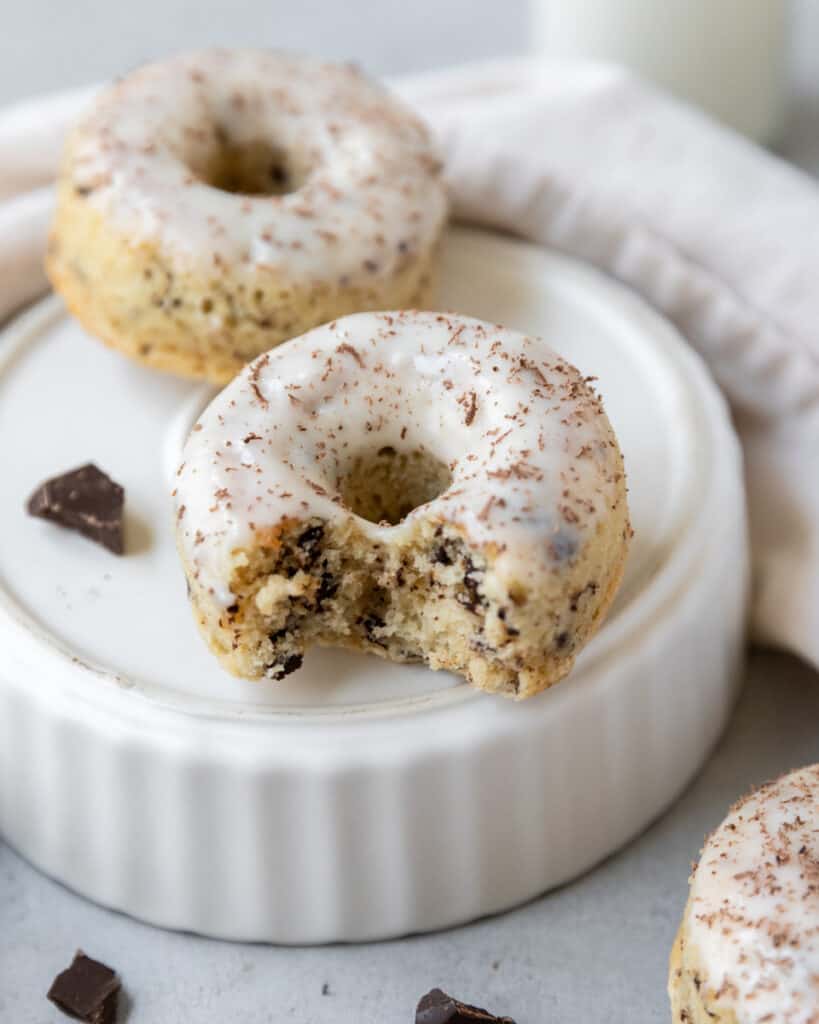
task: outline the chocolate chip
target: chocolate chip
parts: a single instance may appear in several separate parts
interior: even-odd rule
[[[296,542],[299,547],[307,553],[309,557],[314,557],[318,546],[323,538],[324,530],[322,524],[315,524],[306,528],[298,537]]]
[[[74,530],[107,548],[115,554],[122,554],[124,549],[123,513],[124,489],[94,465],[88,464],[50,479],[37,488],[28,500],[27,511],[33,516],[43,518]]]
[[[339,584],[329,572],[326,571],[321,574],[319,585],[316,592],[316,609],[320,611],[324,603],[334,597],[339,588]]]
[[[357,620],[359,625],[363,627],[366,637],[370,642],[382,647],[388,646],[385,641],[376,635],[376,631],[384,628],[385,624],[385,620],[373,612],[361,617]]]
[[[90,958],[78,951],[69,967],[56,976],[46,997],[68,1016],[92,1024],[113,1024],[116,1018],[118,995],[121,985],[114,971],[105,965]]]
[[[563,649],[569,644],[569,634],[565,630],[555,636],[555,647],[559,650]]]
[[[582,588],[574,592],[570,595],[570,611],[577,612],[581,601],[588,591],[593,596],[597,593],[598,585],[595,581],[591,581]]]
[[[549,552],[553,560],[558,561],[566,561],[573,557],[576,553],[578,548],[577,540],[562,531],[558,531],[551,539],[549,543]]]
[[[272,182],[274,182],[277,186],[282,187],[286,186],[288,182],[289,176],[286,169],[279,164],[275,163],[269,169],[269,174]]]
[[[479,581],[475,577],[477,571],[469,558],[466,558],[466,570],[463,581],[465,590],[456,594],[456,599],[471,612],[476,612],[478,607],[486,604],[479,592]]]
[[[421,998],[416,1009],[416,1024],[516,1024],[510,1017],[498,1017],[481,1008],[458,1001],[437,988],[432,990]]]
[[[274,669],[271,678],[278,681],[293,673],[301,667],[303,662],[303,654],[291,654],[284,659],[280,666]]]
[[[433,551],[433,561],[448,567],[452,564],[452,559],[443,544]]]

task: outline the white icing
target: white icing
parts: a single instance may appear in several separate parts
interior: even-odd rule
[[[819,1019],[819,764],[801,769],[769,784],[739,803],[707,842],[693,877],[686,940],[703,969],[700,990],[714,991],[713,1005],[734,1010],[738,1024],[815,1024]]]
[[[353,515],[338,498],[338,480],[347,458],[388,445],[403,451],[426,450],[451,468],[452,484],[439,498],[417,509],[395,527],[357,519],[361,532],[386,542],[399,540],[419,514],[457,523],[475,544],[494,544],[500,553],[493,566],[501,579],[530,581],[543,572],[560,572],[568,556],[597,538],[616,508],[621,526],[627,525],[621,461],[613,434],[598,399],[577,372],[542,341],[463,316],[407,312],[351,315],[284,344],[250,364],[208,407],[187,441],[175,491],[181,552],[201,584],[227,605],[233,600],[229,588],[234,551],[251,545],[253,534],[284,519],[317,517],[332,523]]]
[[[177,258],[205,270],[245,266],[249,273],[271,271],[287,280],[288,274],[338,286],[390,276],[435,241],[446,216],[446,198],[426,129],[401,103],[353,68],[275,52],[214,50],[186,55],[139,69],[106,91],[73,136],[71,184],[134,242],[153,241],[172,249]],[[200,178],[228,137],[233,148],[267,142],[286,152],[288,163],[303,170],[307,179],[296,191],[283,195],[238,195],[216,189]]]

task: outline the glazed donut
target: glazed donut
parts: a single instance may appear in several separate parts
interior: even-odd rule
[[[58,204],[46,260],[50,280],[88,331],[131,357],[160,369],[225,383],[252,357],[318,324],[349,312],[425,302],[437,243],[448,213],[445,192],[426,129],[404,106],[354,68],[274,52],[213,50],[182,56],[138,70],[107,89],[68,140],[58,187]]]
[[[717,830],[709,837],[691,877],[690,896],[671,956],[669,988],[674,1021],[690,1024],[815,1024],[819,1019],[819,765],[811,765],[771,782],[737,803]]]
[[[226,668],[242,677],[279,679],[300,666],[305,649],[315,644],[351,646],[399,661],[418,661],[461,674],[476,687],[524,698],[563,678],[609,606],[621,576],[630,533],[623,466],[619,448],[599,399],[578,372],[539,340],[467,317],[413,312],[356,315],[325,325],[255,360],[211,403],[186,442],[175,495],[179,546],[196,618],[211,648]]]

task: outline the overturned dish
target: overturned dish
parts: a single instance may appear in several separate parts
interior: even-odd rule
[[[594,374],[628,466],[630,512],[635,529],[622,584],[603,625],[578,658],[570,680],[523,703],[483,694],[450,674],[339,649],[309,650],[302,669],[272,686],[229,677],[200,641],[186,601],[168,499],[184,440],[213,395],[209,388],[131,365],[89,339],[55,299],[21,319],[0,335],[0,458],[7,501],[0,503],[0,645],[0,828],[6,841],[41,869],[89,897],[156,924],[228,938],[299,942],[371,939],[444,927],[518,904],[585,871],[647,826],[680,791],[710,751],[731,710],[743,651],[748,572],[740,452],[723,402],[703,364],[677,334],[626,290],[565,258],[507,239],[456,227],[443,243],[442,304],[559,341],[563,352],[584,374]],[[91,459],[112,471],[127,489],[125,558],[24,513],[31,486],[55,470]]]

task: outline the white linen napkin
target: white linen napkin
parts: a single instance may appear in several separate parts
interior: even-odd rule
[[[731,404],[745,452],[755,585],[752,615],[753,638],[793,650],[819,667],[819,285],[819,189],[813,180],[698,113],[615,68],[515,60],[466,67],[394,83],[399,92],[424,115],[440,139],[458,219],[504,230],[584,259],[631,287],[675,324],[706,361]],[[0,319],[46,289],[41,260],[51,203],[49,184],[55,173],[64,131],[95,90],[88,89],[30,102],[0,114]]]

